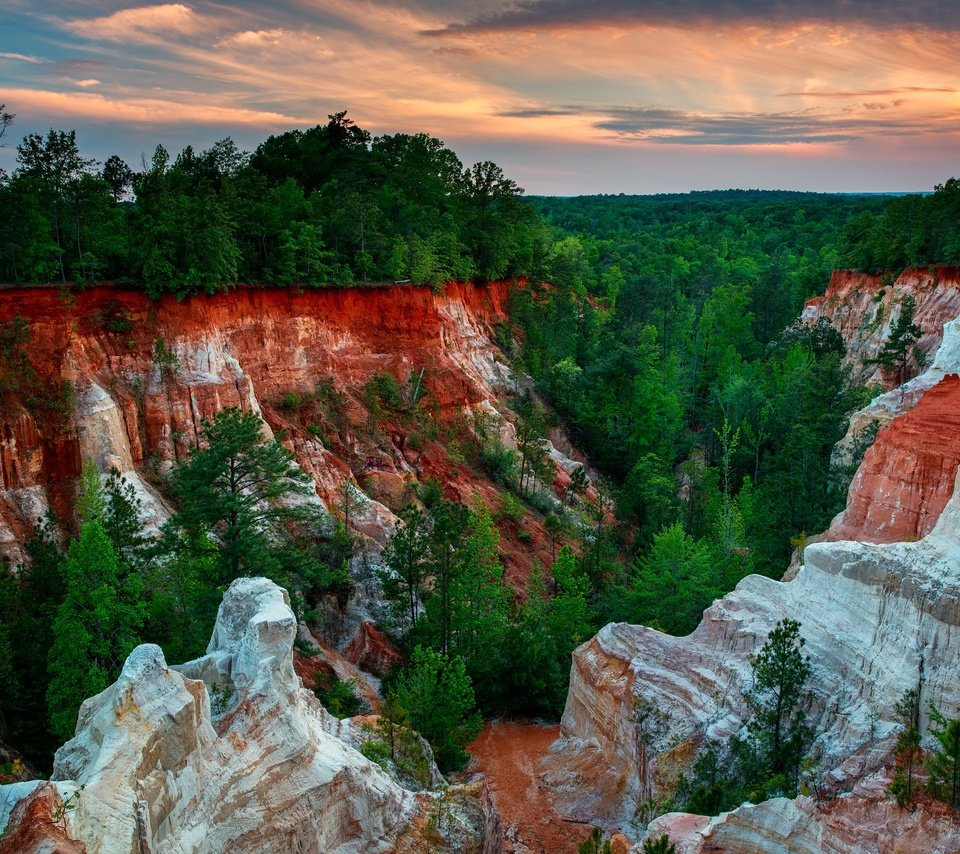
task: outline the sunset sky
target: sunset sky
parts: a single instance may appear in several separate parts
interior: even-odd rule
[[[319,123],[342,108],[371,133],[426,131],[445,140],[466,163],[491,158],[531,193],[655,192],[734,187],[859,191],[928,190],[960,170],[960,2],[869,0],[774,2],[762,0],[450,0],[279,0],[275,2],[191,0],[142,6],[113,0],[3,0],[3,38],[0,42],[0,99],[17,117],[0,150],[0,168],[15,168],[15,143],[27,132],[76,127],[83,150],[100,159],[117,152],[136,168],[159,141],[175,152],[189,142],[201,148],[228,134],[249,150],[270,133]]]

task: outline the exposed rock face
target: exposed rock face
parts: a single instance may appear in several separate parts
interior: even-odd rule
[[[284,591],[264,579],[241,579],[229,587],[206,656],[175,669],[167,667],[159,646],[141,645],[130,655],[116,684],[82,704],[75,737],[56,752],[53,778],[86,786],[69,818],[70,833],[92,852],[159,851],[387,851],[392,837],[416,808],[412,798],[381,770],[329,733],[330,717],[301,685],[293,670],[292,649],[296,623]]]
[[[265,579],[247,578],[234,582],[225,595],[206,656],[183,665],[168,667],[158,646],[144,644],[131,653],[117,682],[82,705],[75,737],[57,751],[54,767],[57,797],[64,798],[85,787],[60,824],[92,854],[134,852],[387,852],[409,831],[423,807],[414,796],[336,735],[341,724],[323,709],[294,673],[292,650],[297,625],[284,591]],[[8,837],[24,839],[37,815],[51,815],[35,794],[29,806],[15,806]],[[31,784],[14,784],[21,788],[0,787],[0,804],[28,794]],[[39,790],[45,800],[56,797],[47,785]],[[486,840],[478,835],[472,840],[480,851]],[[35,845],[22,850],[50,850]]]
[[[241,287],[213,296],[150,301],[140,292],[101,286],[65,296],[56,289],[28,288],[0,291],[0,324],[21,316],[29,326],[28,355],[41,383],[71,383],[72,399],[65,423],[51,423],[49,417],[11,396],[0,410],[0,552],[15,564],[23,560],[22,545],[36,520],[51,506],[61,519],[69,519],[82,460],[93,459],[104,472],[115,467],[133,484],[144,507],[148,529],[158,526],[170,513],[149,480],[173,466],[195,444],[203,421],[229,405],[260,414],[267,435],[282,431],[300,466],[314,478],[318,500],[335,513],[349,495],[351,526],[376,547],[383,544],[416,482],[438,477],[450,498],[466,499],[479,494],[495,507],[502,490],[479,474],[452,462],[441,442],[430,440],[422,426],[393,424],[388,417],[372,427],[365,386],[376,373],[390,374],[400,386],[415,387],[440,424],[452,426],[480,411],[490,416],[508,445],[513,439],[512,414],[502,401],[513,382],[494,337],[495,325],[506,320],[509,282],[481,284],[448,283],[441,292],[413,286],[312,289],[298,294],[293,289]],[[506,535],[501,546],[507,575],[516,584],[523,582],[534,559],[549,564],[546,540],[531,519],[533,546]],[[289,392],[311,401],[303,407],[283,401]],[[574,465],[564,454],[552,451],[559,469]],[[327,390],[321,403],[308,397],[319,385]]]
[[[777,798],[755,805],[747,805],[713,818],[674,813],[657,818],[648,827],[648,839],[667,833],[680,854],[704,854],[717,851],[736,852],[740,854],[846,854],[866,850],[874,854],[952,854],[960,849],[960,822],[946,805],[924,800],[910,810],[901,810],[885,791],[890,778],[878,773],[859,783],[852,792],[819,804],[809,797],[802,796],[795,799]],[[634,854],[642,854],[642,845],[633,848]]]
[[[873,542],[891,542],[919,538],[930,532],[950,498],[953,476],[960,461],[960,377],[953,373],[942,378],[919,398],[915,406],[890,422],[878,435],[874,443],[867,451],[850,487],[847,508],[835,518],[824,537],[829,540],[852,539]],[[896,389],[883,397],[898,394]]]
[[[960,315],[960,268],[939,266],[927,269],[907,269],[891,282],[884,277],[848,270],[835,270],[824,294],[807,301],[802,314],[804,320],[811,324],[822,318],[839,330],[848,347],[847,360],[853,370],[854,384],[879,383],[889,387],[895,380],[884,376],[878,365],[870,363],[878,354],[889,337],[891,323],[898,315],[898,306],[907,295],[913,296],[916,304],[914,319],[924,332],[916,345],[929,359],[937,350],[943,337],[943,325]]]
[[[741,729],[747,713],[743,696],[751,681],[750,655],[758,650],[777,621],[787,616],[800,621],[812,664],[810,722],[818,734],[812,753],[820,762],[828,788],[848,792],[856,781],[885,765],[895,733],[892,702],[922,679],[922,702],[931,701],[952,717],[960,714],[960,682],[956,679],[960,639],[960,498],[956,492],[933,531],[920,542],[879,545],[851,542],[820,543],[806,547],[806,563],[789,584],[751,575],[707,610],[699,627],[687,638],[674,638],[644,627],[612,623],[576,651],[560,738],[544,764],[546,782],[553,786],[569,814],[587,820],[599,816],[611,827],[627,825],[644,799],[665,794],[678,773],[690,765],[696,746],[706,738],[727,738]],[[669,715],[669,728],[645,747],[631,719],[634,695]]]
[[[852,416],[848,432],[835,451],[835,458],[850,457],[859,436],[872,424],[880,429],[873,444],[867,451],[850,487],[847,506],[821,538],[827,540],[854,539],[875,542],[888,542],[919,538],[929,533],[950,496],[953,474],[960,459],[960,435],[957,431],[957,407],[960,397],[957,375],[960,371],[960,318],[944,323],[941,341],[930,366],[921,374],[903,385],[880,395]]]

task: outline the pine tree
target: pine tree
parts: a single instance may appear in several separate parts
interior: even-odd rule
[[[927,758],[928,788],[934,796],[956,808],[960,807],[960,719],[947,719],[931,702],[929,709],[931,724],[931,734],[938,744]]]
[[[593,827],[590,836],[584,841],[579,844],[577,850],[578,854],[610,854],[611,850],[611,844],[609,840],[604,841],[602,829],[598,827]]]
[[[676,846],[670,840],[668,834],[664,834],[657,838],[645,840],[643,846],[643,854],[676,854]]]
[[[810,660],[801,653],[805,640],[799,635],[800,623],[788,618],[778,623],[753,661],[754,684],[745,697],[753,715],[748,727],[761,761],[763,772],[773,787],[795,793],[800,763],[811,735],[799,706],[803,697],[804,685],[811,672]]]
[[[426,570],[427,539],[426,520],[423,513],[414,505],[408,504],[398,513],[399,521],[383,552],[383,560],[388,570],[380,571],[380,579],[386,598],[394,603],[402,632],[411,632],[418,622]]]
[[[505,664],[505,641],[512,592],[503,584],[504,571],[498,556],[499,534],[487,509],[481,505],[471,513],[468,534],[457,557],[459,568],[452,587],[451,643],[452,653],[463,656],[481,706],[492,707],[501,695],[502,682],[500,678]]]
[[[295,464],[290,453],[277,438],[267,439],[262,432],[263,426],[257,414],[228,407],[218,413],[213,421],[203,420],[200,447],[192,450],[188,458],[173,472],[172,487],[180,502],[179,523],[191,533],[212,531],[217,535],[221,560],[220,583],[228,583],[243,573],[253,571],[266,575],[278,573],[282,567],[280,553],[274,548],[284,525],[294,521],[312,521],[316,514],[311,506],[302,502],[294,504],[290,499],[313,493],[311,478]]]
[[[913,321],[916,305],[913,295],[907,295],[901,303],[899,315],[891,327],[890,336],[877,356],[875,361],[890,373],[894,373],[897,378],[898,385],[902,385],[907,379],[907,368],[914,346],[922,334],[922,329]]]
[[[903,728],[897,739],[895,751],[895,765],[894,774],[888,792],[896,797],[898,805],[902,808],[909,806],[913,800],[913,780],[916,767],[919,763],[921,753],[920,746],[921,739],[919,731],[919,692],[915,689],[906,691],[894,708]]]
[[[100,521],[92,518],[83,524],[79,538],[71,543],[62,570],[66,594],[52,627],[54,641],[49,653],[48,666],[51,679],[47,692],[47,700],[53,732],[62,739],[70,738],[74,732],[79,707],[83,700],[105,689],[116,677],[126,657],[139,642],[139,633],[143,620],[143,587],[139,576],[132,575],[122,578],[118,556]]]
[[[479,733],[482,723],[479,714],[475,711],[474,692],[462,658],[445,656],[428,648],[418,646],[414,649],[410,664],[397,680],[395,695],[397,703],[409,713],[411,724],[433,747],[438,766],[445,771],[461,767],[468,757],[463,747]]]

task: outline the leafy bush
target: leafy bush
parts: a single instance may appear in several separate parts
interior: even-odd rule
[[[279,404],[281,409],[291,412],[299,411],[304,406],[304,400],[302,395],[294,391],[288,391],[282,395]]]
[[[340,718],[346,718],[359,714],[364,704],[356,690],[356,681],[352,679],[344,681],[332,673],[327,680],[318,681],[314,689],[314,693],[323,706],[334,716]]]

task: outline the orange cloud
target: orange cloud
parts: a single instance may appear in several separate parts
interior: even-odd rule
[[[209,20],[193,11],[191,7],[177,2],[160,5],[123,9],[109,15],[90,19],[76,19],[63,22],[65,28],[76,34],[89,39],[123,42],[137,42],[152,41],[157,38],[200,33],[209,25]]]
[[[64,92],[15,88],[5,90],[5,96],[11,104],[16,103],[21,114],[33,112],[45,115],[57,115],[69,120],[81,119],[86,122],[122,123],[155,127],[167,127],[178,124],[195,125],[249,126],[276,129],[309,123],[303,118],[277,112],[219,106],[206,101],[187,103],[182,100],[146,97],[134,98],[111,98],[98,93],[80,92]]]

